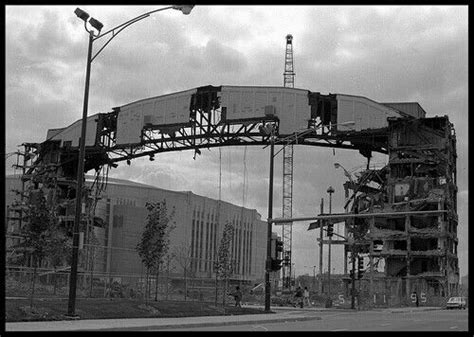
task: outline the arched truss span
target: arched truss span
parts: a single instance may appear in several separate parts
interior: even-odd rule
[[[86,170],[91,168],[163,152],[189,150],[194,150],[199,153],[200,149],[221,146],[254,145],[269,145],[270,136],[261,130],[273,126],[276,144],[295,144],[336,148],[356,149],[369,158],[371,151],[387,153],[387,134],[388,118],[410,117],[407,113],[364,97],[339,94],[324,95],[306,90],[280,87],[205,86],[185,91],[141,100],[114,109],[109,113],[102,113],[88,117],[88,129],[86,139]],[[58,141],[63,154],[71,160],[77,156],[79,140],[80,120],[65,128],[48,130],[48,141]]]

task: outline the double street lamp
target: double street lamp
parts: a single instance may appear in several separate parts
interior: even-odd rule
[[[123,30],[129,26],[139,21],[148,17],[153,13],[170,9],[178,10],[188,16],[194,6],[190,5],[175,5],[154,10],[140,15],[105,32],[101,33],[103,26],[101,22],[94,18],[90,17],[88,13],[78,8],[73,12],[84,22],[85,29],[89,34],[88,53],[87,58],[85,87],[81,128],[81,134],[79,146],[79,151],[76,188],[75,221],[73,231],[73,241],[71,265],[68,306],[67,316],[75,316],[75,307],[77,278],[79,235],[79,227],[81,216],[84,173],[85,147],[85,140],[86,136],[89,88],[91,63],[111,41],[115,37]],[[93,42],[106,36],[110,37],[92,57],[92,50]],[[88,28],[88,23],[93,29]]]

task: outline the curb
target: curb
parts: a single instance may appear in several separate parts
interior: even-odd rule
[[[430,311],[441,310],[444,308],[438,308],[433,307],[433,308],[415,309],[397,310],[391,310],[388,312],[393,313],[411,313],[415,312]]]
[[[312,317],[306,316],[304,317],[289,317],[275,318],[263,320],[264,319],[258,320],[234,321],[222,322],[210,322],[182,324],[170,324],[142,326],[130,327],[112,328],[108,328],[100,329],[100,331],[133,331],[137,329],[155,330],[170,329],[190,328],[207,327],[214,327],[231,325],[235,325],[258,324],[265,323],[290,322],[302,321],[317,320],[322,320],[322,318],[318,316]],[[81,329],[81,331],[92,331],[97,329]]]

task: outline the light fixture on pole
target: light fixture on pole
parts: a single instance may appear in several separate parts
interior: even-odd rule
[[[174,4],[173,9],[183,11],[181,12],[185,15],[189,15],[194,6],[195,5],[175,5]]]
[[[335,169],[342,168],[344,172],[344,174],[351,182],[353,182],[352,175],[339,163],[334,163],[334,167],[337,168]]]
[[[88,13],[84,11],[79,8],[76,8],[76,10],[74,12],[77,16],[85,22],[87,22],[88,18],[89,18],[89,14]]]
[[[103,24],[99,21],[94,18],[91,18],[89,21],[89,22],[93,28],[94,27],[100,34],[101,29],[103,28]]]
[[[326,307],[328,308],[332,307],[331,290],[331,248],[333,224],[332,225],[331,220],[329,220],[327,232],[328,232],[328,238],[329,236],[328,245],[328,297],[326,303]],[[329,186],[328,190],[327,188],[327,192],[329,195],[329,214],[333,213],[332,212],[332,195],[335,191],[333,187]]]
[[[88,13],[78,7],[74,12],[84,23],[85,30],[89,33],[88,56],[87,55],[85,88],[83,106],[83,111],[81,123],[81,137],[79,140],[79,148],[76,187],[76,197],[75,218],[73,230],[73,241],[70,278],[69,286],[68,309],[67,316],[75,316],[75,306],[77,279],[79,235],[81,217],[83,192],[84,172],[85,146],[85,142],[87,127],[87,117],[91,63],[110,42],[115,37],[125,28],[149,16],[153,13],[169,9],[180,10],[183,14],[188,15],[194,6],[188,5],[177,6],[178,5],[161,8],[142,14],[101,34],[101,31],[104,25],[96,19],[90,17]],[[112,33],[112,35],[92,57],[92,52],[93,42]],[[87,23],[97,31],[97,35],[93,29],[88,29]]]
[[[271,261],[271,246],[272,224],[273,197],[274,159],[275,130],[273,124],[267,124],[259,129],[261,133],[270,137],[270,154],[269,183],[268,206],[267,233],[267,253],[265,269],[265,304],[264,309],[267,313],[270,311],[271,289],[270,281]]]

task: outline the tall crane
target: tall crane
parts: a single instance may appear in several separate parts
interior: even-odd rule
[[[292,202],[293,180],[293,144],[283,144],[283,190],[282,194],[283,198],[282,203],[282,218],[292,218]],[[291,285],[292,265],[291,261],[292,243],[292,222],[282,224],[283,257],[282,276],[282,288],[289,290],[291,289]],[[283,75],[284,77],[284,87],[294,88],[294,78],[295,76],[293,60],[293,36],[289,33],[286,37],[285,66]]]

